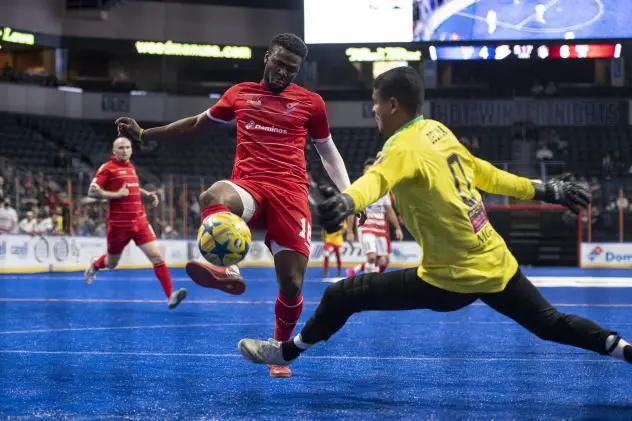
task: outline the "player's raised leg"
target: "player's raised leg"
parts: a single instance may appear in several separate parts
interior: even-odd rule
[[[256,201],[250,193],[241,187],[229,181],[218,181],[200,195],[199,202],[202,209],[202,221],[215,213],[224,212],[231,212],[243,218],[247,223],[256,211]],[[188,261],[185,267],[188,275],[197,283],[205,287],[215,288],[234,295],[242,294],[245,290],[245,284],[236,265],[226,268],[213,265],[207,262],[195,261]]]
[[[173,309],[181,303],[187,297],[187,291],[185,288],[181,288],[176,291],[172,291],[172,279],[168,268],[161,255],[157,242],[156,240],[139,245],[139,247],[150,261],[152,263],[154,270],[156,276],[160,282],[168,300],[168,305],[169,309]]]
[[[546,300],[537,289],[519,270],[500,293],[484,294],[480,297],[484,302],[497,311],[512,319],[542,339],[580,348],[611,356],[632,363],[632,347],[615,332],[611,330],[603,328],[592,321],[575,315],[561,313]]]

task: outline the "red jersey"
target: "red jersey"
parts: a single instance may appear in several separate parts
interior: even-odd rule
[[[92,182],[97,184],[103,189],[109,192],[116,192],[126,184],[129,191],[129,195],[122,198],[109,200],[108,224],[112,226],[131,226],[146,218],[145,210],[142,204],[139,181],[135,168],[131,162],[121,162],[113,158],[101,166]]]
[[[295,84],[290,84],[283,92],[276,94],[267,89],[263,83],[246,82],[232,86],[215,105],[207,111],[208,117],[217,122],[226,123],[235,119],[237,124],[237,146],[233,170],[232,179],[239,180],[266,181],[273,184],[284,183],[307,185],[305,156],[304,151],[307,135],[311,135],[315,143],[327,141],[331,136],[324,101],[319,95]]]

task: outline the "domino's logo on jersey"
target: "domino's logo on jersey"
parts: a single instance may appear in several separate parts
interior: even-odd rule
[[[588,255],[588,259],[591,261],[593,261],[601,255],[604,251],[602,247],[598,246],[596,246]]]
[[[252,120],[249,121],[249,122],[244,125],[245,129],[251,131],[263,131],[272,133],[283,134],[288,134],[288,130],[270,126],[264,126],[256,123]]]

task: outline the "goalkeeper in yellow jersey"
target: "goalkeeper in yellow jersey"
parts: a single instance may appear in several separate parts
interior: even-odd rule
[[[543,339],[573,346],[632,362],[632,347],[616,333],[578,316],[561,313],[549,303],[522,273],[516,260],[488,220],[479,190],[522,199],[534,199],[563,205],[575,212],[588,205],[591,196],[584,187],[560,178],[542,184],[497,169],[489,163],[473,156],[442,123],[421,117],[423,87],[419,74],[410,67],[399,67],[383,73],[374,82],[373,98],[375,117],[379,130],[389,137],[375,163],[368,171],[341,194],[328,187],[324,192],[327,198],[319,207],[322,226],[330,232],[337,230],[346,217],[360,211],[391,190],[404,223],[424,251],[421,265],[416,268],[378,274],[373,273],[347,278],[331,285],[326,289],[318,308],[299,334],[284,343],[243,338],[238,345],[243,356],[256,363],[288,365],[312,345],[328,339],[341,328],[352,314],[363,311],[428,309],[442,312],[459,310],[479,299]]]

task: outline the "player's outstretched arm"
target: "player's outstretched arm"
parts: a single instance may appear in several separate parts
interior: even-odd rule
[[[129,190],[126,185],[122,187],[122,188],[115,192],[106,191],[97,184],[95,183],[91,183],[88,192],[88,196],[97,199],[103,199],[107,200],[118,199],[129,195]]]
[[[125,136],[136,142],[142,142],[148,140],[154,140],[159,141],[167,139],[178,140],[188,139],[199,134],[207,132],[213,127],[219,124],[209,118],[206,112],[176,121],[167,125],[145,129],[141,128],[137,122],[133,119],[128,117],[120,117],[115,122],[119,136]]]
[[[566,174],[552,179],[545,183],[538,180],[531,180],[508,173],[497,168],[488,162],[474,157],[475,165],[475,181],[476,187],[489,193],[514,197],[525,200],[532,199],[544,201],[550,203],[563,205],[575,213],[579,213],[581,209],[587,207],[591,199],[589,190],[583,186],[569,180],[571,174]]]
[[[475,187],[488,193],[518,198],[518,199],[525,200],[533,199],[535,194],[534,183],[529,179],[515,175],[497,168],[487,161],[472,156],[474,163],[474,169]]]

